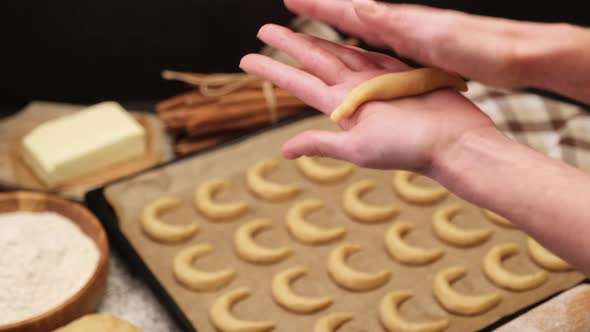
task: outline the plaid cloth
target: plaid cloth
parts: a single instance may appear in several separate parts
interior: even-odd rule
[[[469,90],[464,95],[471,100],[494,121],[497,126],[509,137],[553,158],[562,160],[583,170],[590,171],[590,114],[582,107],[548,98],[532,93],[496,88],[483,85],[477,82],[468,82]]]

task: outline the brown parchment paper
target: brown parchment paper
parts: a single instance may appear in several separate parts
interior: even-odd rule
[[[0,120],[0,185],[8,188],[50,191],[70,199],[82,201],[85,193],[113,181],[149,168],[172,159],[173,155],[171,143],[163,125],[155,115],[139,112],[133,112],[134,116],[145,129],[147,140],[147,150],[144,155],[114,164],[100,170],[86,174],[65,183],[56,188],[49,188],[40,181],[22,158],[21,140],[30,130],[47,121],[76,112],[86,106],[51,102],[35,101],[26,106],[23,110],[12,116]]]
[[[524,292],[510,292],[496,287],[485,278],[482,271],[482,258],[491,247],[500,243],[512,242],[522,246],[521,254],[507,260],[505,264],[512,270],[525,273],[539,268],[527,257],[524,234],[515,229],[502,228],[488,221],[478,208],[452,196],[433,206],[411,206],[396,197],[391,186],[393,171],[379,171],[356,168],[352,177],[339,183],[320,186],[309,181],[298,173],[293,162],[283,160],[278,171],[269,177],[280,182],[296,182],[304,185],[304,192],[296,198],[277,204],[261,202],[248,193],[244,178],[245,170],[259,160],[270,157],[279,158],[279,148],[284,141],[293,135],[306,129],[334,129],[334,125],[326,117],[314,117],[260,135],[226,148],[178,162],[159,170],[152,171],[110,186],[106,190],[107,199],[114,206],[123,232],[139,254],[197,329],[202,332],[215,331],[208,319],[208,309],[214,299],[223,293],[241,286],[247,286],[253,290],[253,296],[235,305],[234,314],[241,318],[253,320],[271,319],[277,322],[276,331],[311,331],[315,320],[328,312],[347,311],[354,313],[354,320],[344,325],[339,331],[384,331],[378,321],[377,306],[383,295],[390,290],[410,289],[417,295],[402,305],[401,311],[407,319],[428,320],[449,316],[451,320],[449,332],[478,330],[502,317],[581,281],[584,277],[577,272],[551,273],[548,282],[535,290]],[[341,193],[347,185],[364,178],[377,180],[378,188],[366,196],[367,202],[380,203],[395,201],[401,208],[401,214],[393,220],[410,220],[418,226],[407,238],[409,242],[429,247],[440,246],[446,250],[445,257],[425,267],[408,267],[392,261],[385,252],[383,235],[392,222],[370,225],[355,222],[345,215],[340,206]],[[467,266],[468,275],[453,286],[468,293],[500,292],[503,298],[499,306],[485,314],[473,317],[462,317],[446,313],[436,302],[431,293],[432,278],[437,271],[458,264]],[[171,271],[173,257],[182,247],[203,242],[211,243],[215,248],[213,253],[195,263],[199,269],[214,270],[231,267],[238,271],[238,277],[223,289],[213,292],[195,292],[185,289],[175,281]],[[153,242],[142,233],[139,222],[142,207],[160,196],[177,196],[185,202],[181,208],[164,216],[165,220],[172,223],[198,222],[201,226],[199,234],[189,241],[178,245],[164,245]],[[343,225],[349,230],[344,239],[328,245],[310,246],[300,244],[290,237],[284,224],[284,216],[288,207],[299,199],[318,197],[325,201],[326,208],[311,215],[309,219],[321,225]],[[352,292],[341,289],[330,280],[326,270],[327,256],[332,249],[344,242],[360,243],[363,250],[350,258],[350,265],[364,271],[375,271],[385,268],[393,272],[392,278],[385,286],[370,292]],[[275,265],[257,266],[242,261],[233,253],[233,235],[237,227],[256,217],[271,217],[275,225],[272,230],[261,233],[257,238],[261,243],[271,246],[287,246],[294,249],[295,255]],[[309,274],[294,283],[294,290],[305,295],[331,295],[335,301],[330,308],[312,315],[298,315],[290,313],[273,302],[270,292],[270,285],[273,275],[283,270],[300,264],[309,268]],[[218,196],[220,200],[244,199],[250,203],[251,209],[247,215],[231,222],[219,223],[209,221],[194,211],[193,198],[194,189],[202,182],[217,176],[231,177],[232,187]],[[485,227],[494,229],[495,233],[490,240],[472,249],[460,249],[444,244],[431,233],[431,217],[435,209],[456,202],[461,202],[465,211],[454,220],[465,227]],[[421,178],[426,184],[431,179]]]

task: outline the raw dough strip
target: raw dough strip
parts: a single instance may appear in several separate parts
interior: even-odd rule
[[[342,180],[352,174],[354,169],[353,165],[345,164],[334,167],[330,167],[320,164],[317,157],[312,157],[302,156],[296,160],[297,167],[304,176],[313,181],[320,183],[333,183]]]
[[[516,274],[505,269],[502,264],[503,260],[509,257],[517,254],[520,250],[518,246],[514,244],[499,244],[492,248],[486,255],[484,259],[484,271],[486,276],[497,285],[509,290],[522,291],[533,289],[543,284],[547,279],[547,273],[541,270],[530,274]]]
[[[277,303],[286,309],[295,313],[304,314],[310,314],[324,309],[328,307],[333,303],[333,299],[327,296],[314,298],[301,296],[294,293],[291,288],[291,283],[307,274],[307,269],[302,266],[297,266],[279,273],[273,278],[272,285],[272,297]]]
[[[566,262],[557,256],[552,253],[541,245],[536,241],[529,237],[527,240],[527,244],[528,252],[532,259],[541,267],[547,270],[558,272],[565,271],[569,271],[573,268]]]
[[[489,219],[499,225],[505,227],[510,228],[514,228],[514,225],[507,219],[491,211],[486,209],[482,209],[482,213]]]
[[[265,179],[265,175],[278,168],[279,165],[279,161],[275,159],[267,159],[259,162],[248,170],[246,178],[248,187],[254,194],[263,199],[272,202],[284,200],[292,197],[298,194],[302,190],[300,186],[295,184],[281,184],[269,181],[270,180]]]
[[[420,68],[401,72],[384,74],[370,79],[362,83],[353,89],[339,106],[333,112],[330,117],[335,123],[351,116],[363,103],[371,101],[382,101],[418,95],[442,88],[453,88],[460,91],[467,91],[467,86],[464,80],[460,77],[446,72],[436,68]]]
[[[393,224],[385,234],[385,239],[386,249],[392,258],[404,264],[413,265],[424,265],[435,261],[444,255],[444,250],[441,248],[430,248],[430,249],[408,245],[403,239],[403,236],[415,229],[415,225],[409,222],[399,221]]]
[[[325,228],[316,226],[305,220],[305,216],[310,213],[323,207],[324,203],[318,199],[308,199],[296,203],[287,211],[286,220],[286,224],[289,231],[294,238],[303,243],[308,244],[315,245],[327,243],[338,239],[346,234],[346,229],[343,227],[337,227]]]
[[[408,202],[416,204],[433,204],[445,198],[448,194],[448,190],[440,185],[427,187],[415,185],[412,181],[418,174],[406,171],[397,171],[394,176],[393,183],[393,187],[396,193],[403,199]]]
[[[385,221],[394,217],[399,213],[399,208],[393,205],[373,205],[365,203],[360,198],[367,192],[373,189],[376,185],[374,181],[367,179],[365,179],[352,184],[346,189],[343,195],[343,209],[348,215],[359,221],[367,223],[375,223]]]
[[[160,220],[159,215],[169,210],[175,209],[181,204],[178,199],[169,197],[162,197],[150,203],[143,208],[141,223],[143,231],[152,239],[159,242],[168,244],[181,242],[187,240],[196,234],[199,228],[197,224],[193,222],[194,223],[183,225],[176,225],[168,224]]]
[[[353,319],[353,315],[351,313],[343,312],[335,312],[326,315],[317,320],[314,326],[314,332],[334,332],[341,326],[347,322],[351,321]]]
[[[235,303],[251,295],[250,289],[245,287],[241,287],[219,296],[214,302],[209,311],[209,318],[213,325],[221,332],[264,332],[272,330],[276,324],[271,321],[260,321],[258,322],[242,320],[237,318],[232,315],[231,310]]]
[[[450,324],[449,319],[442,319],[430,322],[415,322],[404,319],[399,313],[398,308],[402,303],[410,299],[414,295],[412,291],[406,290],[399,290],[397,291],[393,291],[385,295],[381,301],[379,307],[379,317],[386,330],[392,332],[440,332],[446,330]]]
[[[442,240],[453,245],[461,247],[469,247],[477,245],[487,240],[493,234],[493,230],[489,229],[470,229],[468,230],[462,229],[454,225],[451,221],[454,216],[461,212],[462,208],[458,205],[452,205],[446,207],[440,208],[434,213],[432,226],[434,233]]]
[[[328,258],[328,272],[332,279],[340,286],[346,289],[354,291],[369,291],[380,287],[389,281],[392,272],[384,270],[370,274],[353,269],[346,263],[346,259],[351,255],[361,250],[360,245],[354,244],[344,244],[333,249]]]
[[[254,237],[256,234],[265,230],[272,228],[272,222],[268,219],[257,219],[246,223],[239,227],[234,236],[234,245],[237,255],[248,262],[262,264],[269,264],[276,263],[288,257],[293,252],[289,249],[284,247],[278,248],[268,248],[261,246],[255,242]]]
[[[219,203],[214,202],[214,197],[218,192],[223,190],[228,187],[229,187],[230,183],[229,179],[223,178],[215,178],[204,183],[197,188],[195,192],[195,204],[198,210],[211,220],[226,220],[236,218],[245,213],[248,209],[248,204],[245,202]]]
[[[439,302],[447,311],[460,315],[476,315],[481,314],[495,307],[501,300],[501,296],[497,293],[492,293],[476,295],[468,295],[457,292],[452,288],[451,284],[466,275],[466,269],[462,266],[454,266],[441,271],[437,273],[434,279],[433,290],[435,297]]]
[[[219,289],[225,286],[234,279],[236,272],[232,269],[227,269],[215,272],[206,272],[199,270],[193,266],[194,260],[204,256],[211,252],[214,248],[209,244],[196,244],[180,251],[175,255],[173,263],[173,273],[176,279],[183,285],[194,291],[210,291]]]

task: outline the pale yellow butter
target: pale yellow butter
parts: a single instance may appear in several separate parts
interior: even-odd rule
[[[122,161],[144,154],[146,149],[145,130],[122,106],[115,102],[103,102],[84,109],[74,114],[62,117],[42,124],[35,128],[24,137],[22,141],[24,159],[44,183],[51,187],[90,172],[95,171],[117,162]]]

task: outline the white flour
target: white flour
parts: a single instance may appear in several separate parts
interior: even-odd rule
[[[38,315],[58,306],[81,289],[95,271],[99,258],[99,252],[94,242],[88,237],[70,220],[58,214],[46,213],[14,212],[16,213],[0,213],[0,325],[21,321]]]

